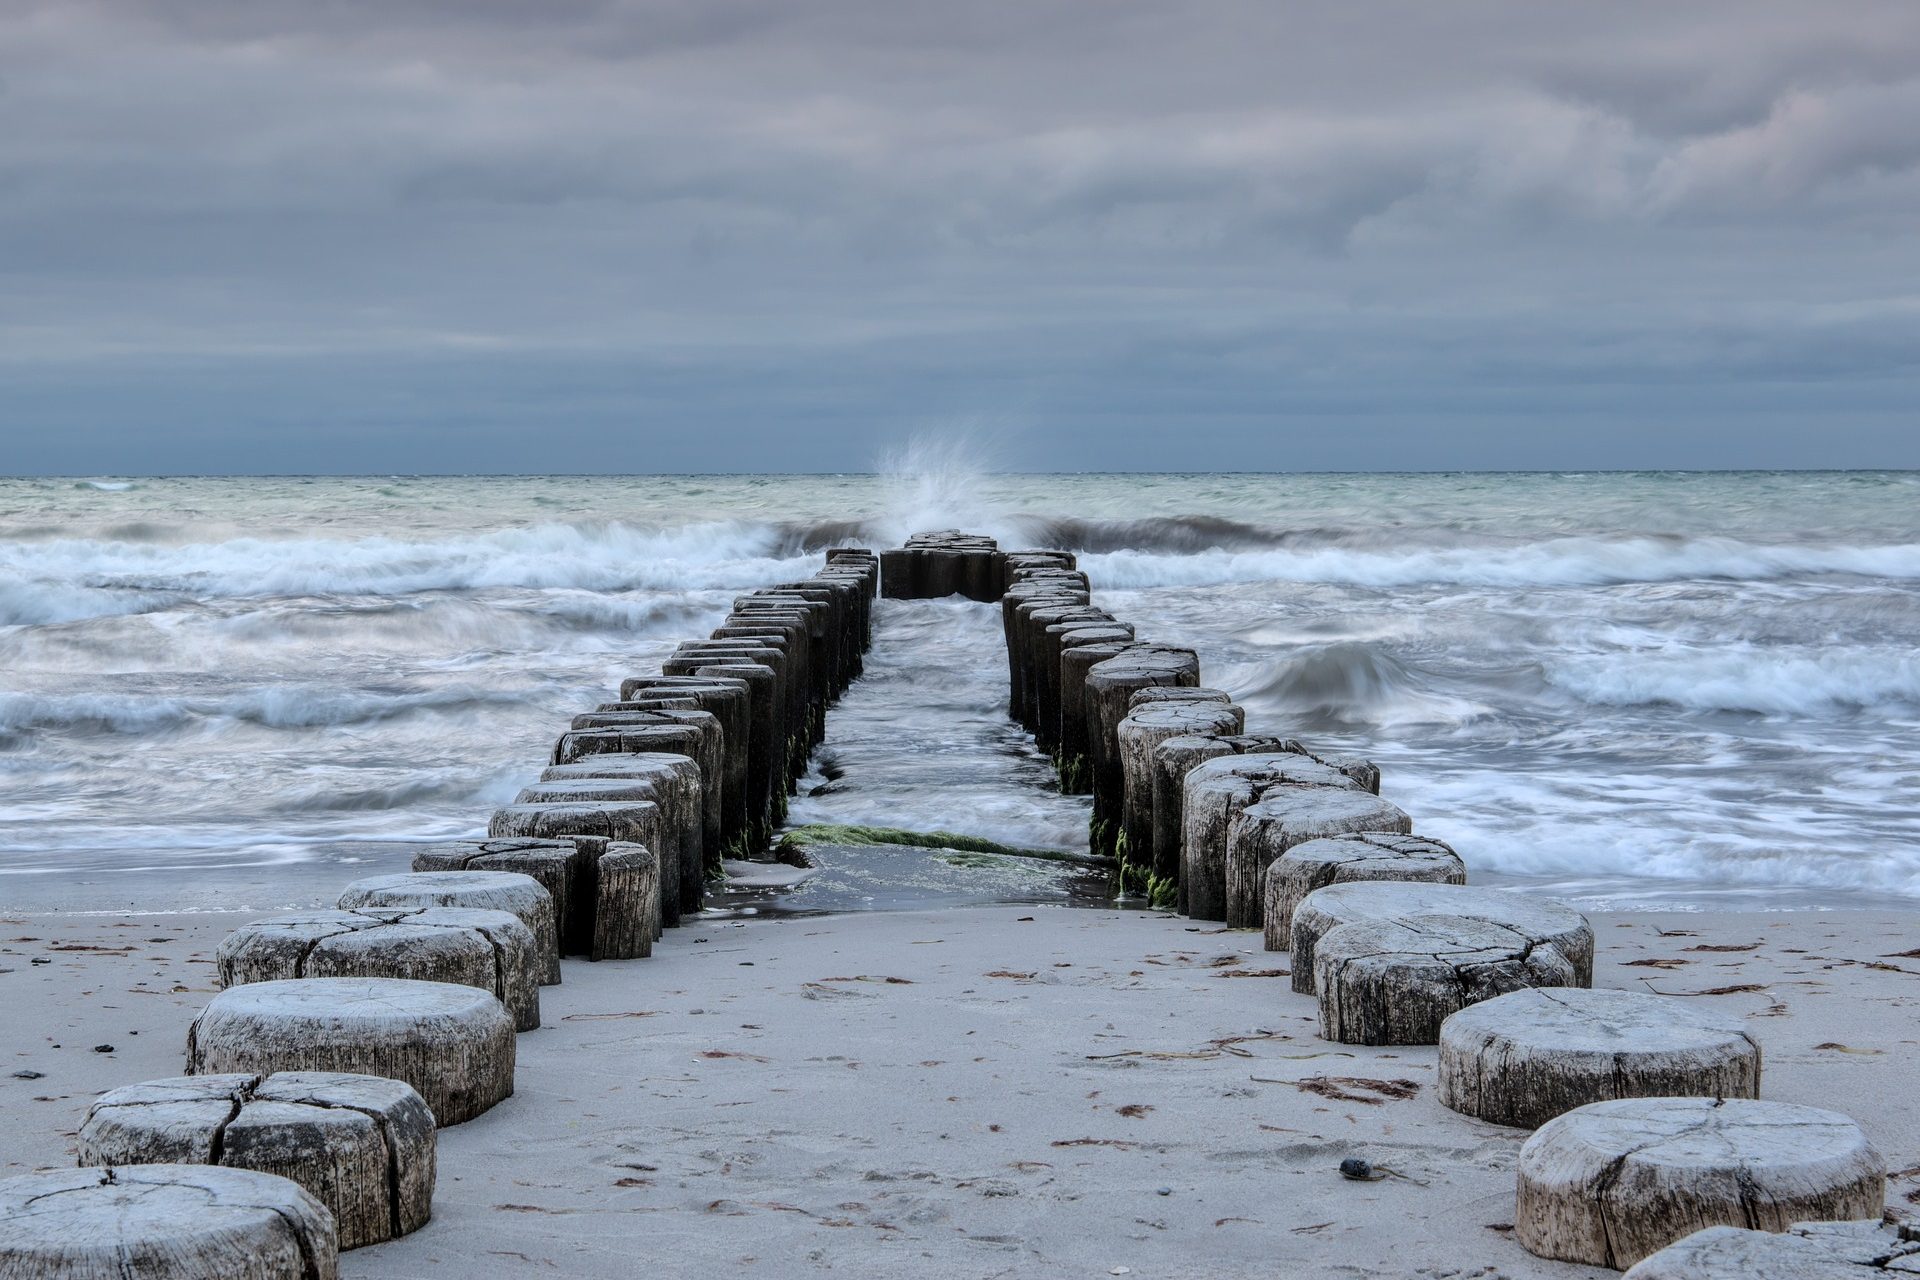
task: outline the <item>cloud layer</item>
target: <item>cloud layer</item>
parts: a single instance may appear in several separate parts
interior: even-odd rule
[[[19,0],[0,6],[0,427],[19,470],[131,470],[859,467],[897,433],[982,422],[1010,436],[1017,466],[1920,465],[1920,9],[1908,2],[1561,5],[1485,0],[1328,6],[1249,0],[992,0],[943,7],[884,0],[246,0]],[[715,447],[715,428],[754,452]]]

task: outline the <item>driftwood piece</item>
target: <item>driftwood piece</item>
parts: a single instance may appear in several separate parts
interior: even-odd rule
[[[214,1165],[163,1165],[87,1168],[30,1174],[0,1180],[0,1280],[336,1280],[338,1248],[333,1220],[324,1205],[293,1181],[263,1173]]]
[[[1809,1107],[1764,1101],[1657,1098],[1600,1102],[1566,1113],[1543,1126],[1524,1144],[1519,1157],[1515,1233],[1521,1245],[1539,1257],[1623,1269],[1704,1227],[1737,1226],[1779,1232],[1798,1222],[1866,1219],[1881,1214],[1885,1191],[1885,1165],[1856,1123],[1842,1114]]]
[[[216,1164],[282,1176],[300,1184],[332,1212],[341,1251],[404,1236],[428,1222],[436,1174],[436,1125],[426,1102],[406,1083],[374,1076],[321,1072],[288,1072],[275,1075],[223,1074],[157,1080],[112,1090],[93,1103],[77,1136],[77,1154],[81,1165]]]
[[[1887,1280],[1891,1277],[1920,1275],[1920,1238],[1878,1218],[1858,1221],[1797,1223],[1782,1234],[1727,1226],[1710,1227],[1687,1236],[1640,1261],[1625,1273],[1624,1280]]]
[[[1522,934],[1549,942],[1575,966],[1575,986],[1591,987],[1594,946],[1592,928],[1582,914],[1555,900],[1516,892],[1457,885],[1408,882],[1372,881],[1330,885],[1308,894],[1295,908],[1291,940],[1293,990],[1314,995],[1313,958],[1319,937],[1338,925],[1361,920],[1404,920],[1430,914],[1471,917],[1506,926]]]
[[[1427,914],[1408,920],[1370,920],[1341,925],[1321,937],[1313,960],[1321,1036],[1333,1042],[1370,1045],[1415,1045],[1436,1043],[1443,1021],[1467,1006],[1527,987],[1571,985],[1574,967],[1550,942],[1484,919]]]
[[[1326,837],[1370,832],[1409,834],[1413,826],[1410,817],[1396,806],[1365,790],[1284,783],[1261,787],[1257,800],[1243,809],[1228,829],[1225,852],[1226,923],[1232,928],[1259,928],[1263,923],[1265,878],[1268,868],[1295,845]]]
[[[1639,992],[1573,989],[1518,991],[1468,1008],[1448,1018],[1439,1034],[1438,1097],[1450,1109],[1498,1124],[1535,1129],[1560,1114],[1591,1103],[1622,1098],[1670,1097],[1757,1098],[1761,1075],[1761,1052],[1740,1018],[1688,1001]]]
[[[1362,832],[1309,840],[1295,845],[1270,864],[1265,874],[1263,924],[1266,950],[1285,951],[1290,948],[1294,909],[1307,894],[1334,883],[1366,881],[1410,881],[1464,885],[1468,880],[1463,862],[1447,844],[1429,837],[1389,832]]]
[[[188,1030],[187,1074],[319,1071],[376,1075],[407,1082],[423,1097],[442,1129],[474,1118],[513,1093],[515,1029],[502,1004],[490,994],[465,985],[384,978],[310,978],[249,984],[223,991],[208,1004]]]
[[[561,982],[557,914],[553,895],[533,877],[519,873],[499,871],[444,870],[383,875],[356,880],[347,885],[335,905],[344,910],[372,907],[447,907],[508,912],[523,922],[531,933],[538,980],[544,986]]]
[[[368,907],[357,910],[326,910],[292,913],[249,922],[230,933],[215,950],[218,973],[223,987],[290,979],[336,977],[375,977],[462,984],[489,992],[505,1006],[519,1031],[538,1028],[540,1017],[533,934],[519,918],[504,911],[433,907]]]
[[[1228,907],[1226,861],[1229,831],[1243,811],[1258,802],[1269,788],[1282,785],[1358,791],[1357,783],[1340,772],[1292,751],[1224,756],[1202,762],[1188,772],[1184,786],[1180,873],[1188,915],[1197,919],[1226,920]]]

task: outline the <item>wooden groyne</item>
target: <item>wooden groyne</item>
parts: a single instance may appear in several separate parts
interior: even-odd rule
[[[999,607],[1007,661],[1009,714],[1053,760],[1061,792],[1090,797],[1088,847],[1116,867],[1117,898],[1259,934],[1266,949],[1290,953],[1292,990],[1317,1002],[1319,1034],[1331,1043],[1434,1046],[1440,1102],[1467,1116],[1535,1132],[1518,1154],[1513,1235],[1537,1255],[1667,1277],[1799,1274],[1827,1256],[1895,1244],[1874,1219],[1885,1192],[1885,1165],[1845,1115],[1761,1100],[1762,1056],[1741,1025],[1665,996],[1593,989],[1593,927],[1565,903],[1474,886],[1470,860],[1414,828],[1370,761],[1312,750],[1204,683],[1201,655],[1107,612],[1071,552],[1000,549],[991,538],[943,530],[890,550],[833,549],[813,577],[741,594],[722,623],[563,726],[540,776],[489,817],[486,837],[422,848],[409,872],[346,884],[334,908],[250,921],[219,947],[220,992],[188,1030],[186,1076],[131,1084],[100,1098],[81,1127],[80,1170],[0,1180],[0,1276],[333,1278],[339,1251],[416,1231],[431,1215],[438,1129],[476,1119],[514,1091],[517,1035],[539,1025],[539,987],[563,980],[563,957],[638,962],[702,909],[726,858],[765,857],[836,700],[862,672],[877,600],[965,599]],[[1852,1219],[1843,1229],[1794,1228],[1811,1218]],[[1361,1159],[1339,1169],[1356,1180],[1379,1176]]]

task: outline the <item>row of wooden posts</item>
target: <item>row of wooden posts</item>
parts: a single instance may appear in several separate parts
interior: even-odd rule
[[[636,959],[701,907],[723,857],[764,851],[836,698],[861,671],[877,588],[889,598],[963,597],[1000,603],[1009,663],[1009,711],[1057,761],[1062,790],[1091,795],[1090,845],[1117,862],[1122,888],[1194,918],[1262,931],[1267,948],[1291,952],[1293,989],[1317,998],[1322,1036],[1348,1044],[1438,1045],[1435,1093],[1446,1106],[1486,1121],[1536,1129],[1518,1156],[1515,1237],[1541,1256],[1631,1269],[1633,1280],[1712,1280],[1801,1273],[1830,1256],[1920,1257],[1920,1246],[1878,1223],[1886,1166],[1851,1119],[1829,1111],[1760,1100],[1760,1048],[1740,1021],[1664,997],[1593,989],[1594,937],[1586,918],[1557,901],[1469,887],[1463,860],[1380,795],[1380,771],[1364,760],[1317,755],[1292,738],[1248,733],[1243,709],[1202,683],[1194,650],[1151,641],[1093,603],[1088,579],[1067,551],[1002,551],[988,538],[944,531],[883,554],[836,549],[813,578],[745,594],[709,638],[680,645],[655,673],[624,679],[618,698],[572,720],[539,779],[491,817],[488,838],[427,847],[409,872],[349,884],[335,909],[254,920],[218,948],[223,986],[188,1032],[188,1075],[116,1089],[95,1102],[79,1134],[80,1169],[0,1180],[0,1277],[334,1280],[337,1252],[418,1228],[430,1216],[438,1129],[479,1115],[513,1091],[516,1031],[539,1026],[538,987],[561,980],[561,955]],[[1844,1220],[1840,1229],[1788,1229],[1801,1220]]]
[[[648,957],[657,938],[699,911],[726,855],[757,856],[785,817],[787,797],[823,733],[827,708],[861,672],[879,579],[878,558],[862,548],[833,549],[813,577],[744,594],[709,638],[681,643],[655,673],[625,678],[616,700],[577,716],[557,740],[542,776],[491,816],[487,838],[430,845],[415,854],[412,873],[371,877],[346,885],[335,908],[251,920],[222,941],[215,956],[222,989],[188,1028],[186,1075],[112,1089],[93,1103],[77,1135],[78,1168],[0,1180],[0,1280],[336,1280],[339,1252],[404,1236],[430,1220],[440,1129],[477,1117],[513,1093],[517,1034],[540,1026],[538,987],[560,982],[564,954],[600,960]]]
[[[1265,949],[1290,953],[1293,991],[1316,997],[1322,1037],[1351,1045],[1437,1045],[1436,1096],[1447,1107],[1482,1120],[1535,1130],[1517,1159],[1515,1238],[1545,1258],[1630,1269],[1632,1280],[1709,1280],[1814,1274],[1819,1267],[1920,1256],[1914,1231],[1881,1223],[1886,1164],[1853,1120],[1833,1111],[1760,1100],[1761,1049],[1742,1019],[1659,994],[1593,989],[1594,934],[1584,915],[1554,900],[1467,886],[1467,864],[1443,842],[1414,834],[1410,815],[1380,797],[1381,772],[1368,760],[1317,754],[1290,737],[1248,732],[1244,711],[1225,692],[1204,688],[1195,650],[1154,641],[1094,603],[1089,578],[1066,552],[1001,552],[945,534],[930,541],[949,557],[995,555],[1006,585],[1000,598],[1009,669],[1009,712],[1055,760],[1062,791],[1092,796],[1089,845],[1116,860],[1123,889],[1187,916],[1262,931]],[[923,567],[914,581],[943,580]]]

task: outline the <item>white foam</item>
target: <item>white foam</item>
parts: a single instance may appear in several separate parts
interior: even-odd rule
[[[377,723],[424,710],[457,711],[480,706],[526,703],[525,695],[470,684],[401,692],[346,689],[315,684],[266,685],[216,697],[97,693],[50,695],[0,692],[0,732],[32,729],[73,728],[133,734],[176,728],[197,720],[247,722],[278,729],[311,728]]]
[[[1920,543],[1861,546],[1766,545],[1721,538],[1669,539],[1644,537],[1611,539],[1581,537],[1553,539],[1517,546],[1429,547],[1393,552],[1331,548],[1167,555],[1125,551],[1082,556],[1080,562],[1094,580],[1112,588],[1216,585],[1236,582],[1291,581],[1389,588],[1432,584],[1505,588],[1583,586],[1706,579],[1763,580],[1805,574],[1850,574],[1899,579],[1920,579]]]
[[[0,544],[0,624],[42,623],[134,612],[191,597],[401,595],[430,591],[512,588],[571,588],[602,592],[637,590],[741,589],[790,578],[818,563],[813,556],[783,557],[775,554],[778,536],[772,525],[724,520],[653,531],[622,524],[546,524],[430,540],[245,537],[222,542],[173,545],[85,539]]]
[[[1680,647],[1555,658],[1545,666],[1548,682],[1589,702],[1607,706],[1666,705],[1701,711],[1728,711],[1786,715],[1812,715],[1836,710],[1920,704],[1920,658],[1913,649],[1849,648],[1770,650],[1749,644],[1729,644],[1706,648]]]

